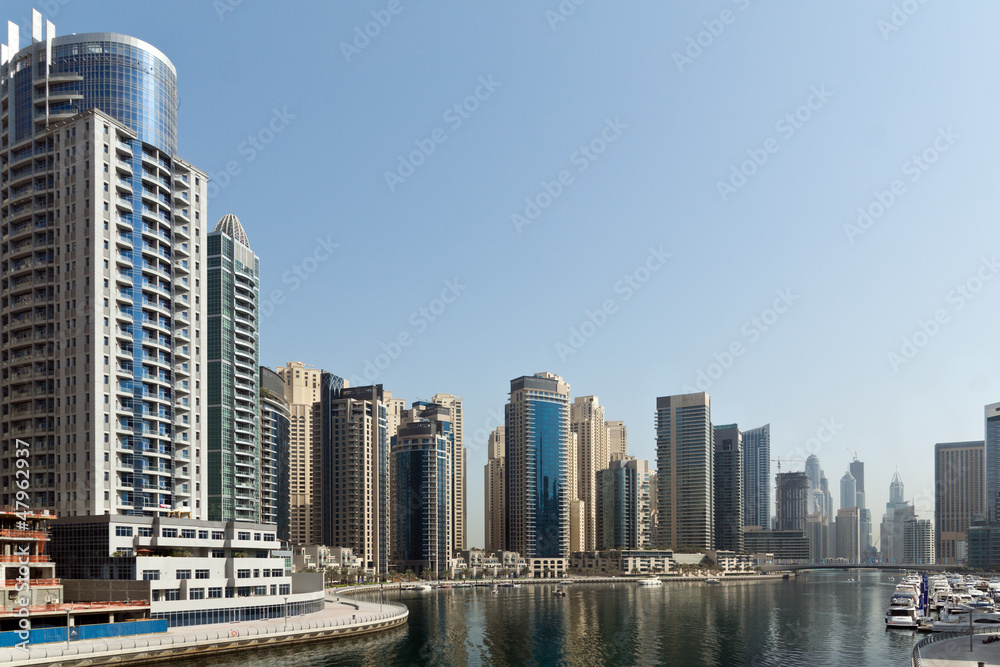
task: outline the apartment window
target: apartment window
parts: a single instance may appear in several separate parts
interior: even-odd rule
[[[139,526],[138,529],[138,536],[143,537],[152,537],[152,528],[147,526]]]
[[[115,526],[116,536],[121,537],[133,537],[133,530],[131,526]]]
[[[207,540],[209,537],[209,532],[207,531],[199,530],[198,533],[198,539],[201,540]]]
[[[144,570],[142,573],[143,580],[160,580],[160,572],[157,570]]]
[[[224,531],[212,531],[212,539],[215,540],[223,540],[225,539],[225,535]]]
[[[237,571],[237,578],[250,578],[251,574],[251,569],[241,569]]]
[[[179,594],[179,589],[169,589],[164,591],[165,597],[164,599],[168,601],[180,599]]]
[[[210,579],[210,571],[207,569],[199,569],[195,571],[195,579]]]
[[[160,535],[164,538],[176,538],[178,534],[177,528],[163,528]]]
[[[240,531],[237,535],[237,539],[240,540],[250,540],[250,532],[248,531]]]
[[[214,558],[224,558],[225,556],[224,550],[220,549],[213,549],[211,552],[211,556]]]
[[[188,598],[191,600],[198,600],[205,599],[205,588],[194,588],[189,590]]]
[[[279,588],[279,594],[282,595],[289,595],[290,593],[290,585],[288,584],[282,584]]]
[[[195,539],[196,531],[193,529],[182,529],[181,533],[181,537],[189,539]]]
[[[176,570],[176,579],[181,580],[187,580],[191,579],[191,575],[192,573],[190,569],[183,569],[181,570]]]
[[[222,598],[222,587],[212,587],[208,589],[208,598]]]

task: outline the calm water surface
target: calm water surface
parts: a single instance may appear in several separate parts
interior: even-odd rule
[[[908,665],[912,647],[919,637],[913,631],[885,631],[883,616],[894,586],[885,572],[808,572],[791,581],[727,582],[716,586],[699,583],[669,583],[654,589],[631,584],[574,584],[565,588],[567,597],[553,596],[556,585],[525,585],[517,589],[502,589],[494,596],[485,588],[397,593],[391,598],[405,603],[411,611],[408,626],[370,637],[308,645],[299,648],[265,649],[206,660],[170,663],[186,667],[342,666],[465,665],[738,665],[887,667]]]

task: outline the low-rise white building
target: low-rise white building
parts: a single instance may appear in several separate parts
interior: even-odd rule
[[[324,605],[323,579],[320,573],[292,574],[292,563],[276,538],[276,525],[195,520],[178,517],[149,517],[105,515],[68,517],[55,520],[51,526],[51,552],[59,574],[65,580],[107,580],[109,600],[137,594],[135,586],[116,587],[114,582],[147,581],[151,617],[168,619],[171,626],[213,623],[297,615],[321,610]]]

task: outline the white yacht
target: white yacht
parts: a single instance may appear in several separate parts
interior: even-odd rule
[[[657,577],[651,577],[647,578],[641,579],[639,581],[639,586],[662,586],[663,584],[661,579]]]
[[[889,609],[885,613],[885,622],[887,628],[915,628],[918,626],[920,614],[913,597],[911,595],[903,593],[897,593],[892,596]]]

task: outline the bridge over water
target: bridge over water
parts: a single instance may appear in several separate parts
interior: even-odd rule
[[[910,570],[925,571],[945,571],[952,570],[957,566],[951,565],[923,564],[896,564],[859,562],[855,563],[819,563],[804,562],[800,563],[792,563],[772,564],[760,566],[763,573],[805,570],[842,570],[865,569],[900,571]]]

